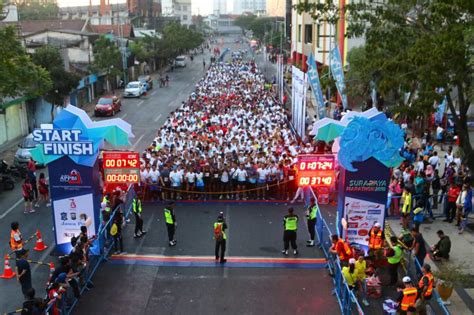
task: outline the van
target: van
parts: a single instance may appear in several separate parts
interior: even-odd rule
[[[175,58],[175,67],[186,67],[186,60],[185,56],[179,56]]]

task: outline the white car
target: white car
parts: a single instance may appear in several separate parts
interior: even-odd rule
[[[175,58],[175,67],[186,67],[186,57],[184,56],[179,56]]]
[[[138,81],[131,81],[133,82],[129,82],[125,88],[123,97],[135,97],[139,98],[144,94],[146,93],[146,88],[144,84]]]

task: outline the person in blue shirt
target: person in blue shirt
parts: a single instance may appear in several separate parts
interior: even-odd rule
[[[467,224],[469,214],[472,212],[472,201],[473,193],[469,183],[464,183],[463,185],[463,189],[461,193],[462,198],[463,206],[462,220],[461,222],[459,234],[462,234]]]

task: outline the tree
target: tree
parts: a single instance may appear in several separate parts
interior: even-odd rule
[[[347,57],[347,61],[349,65],[349,70],[347,71],[346,78],[347,94],[354,98],[358,97],[363,98],[370,94],[371,88],[370,83],[373,79],[371,75],[375,72],[370,66],[370,61],[367,56],[366,51],[364,47],[355,47],[349,51]]]
[[[32,56],[32,59],[34,63],[42,67],[48,71],[52,82],[52,86],[44,95],[44,99],[51,104],[51,116],[54,120],[54,110],[55,106],[63,106],[65,97],[69,95],[78,85],[80,77],[72,73],[67,72],[64,68],[64,63],[59,50],[52,46],[46,45],[37,49]]]
[[[121,74],[122,70],[122,56],[120,51],[113,41],[103,35],[94,42],[93,48],[93,52],[94,60],[91,66],[91,70],[97,73],[105,74],[106,78],[106,83],[108,93],[111,91],[110,80]]]
[[[365,36],[365,52],[371,68],[378,71],[377,89],[383,95],[393,95],[397,104],[396,111],[415,117],[428,115],[435,110],[433,103],[447,97],[448,107],[453,114],[461,146],[465,154],[465,161],[470,168],[474,170],[474,154],[467,127],[467,113],[471,100],[469,96],[473,84],[472,73],[473,67],[471,58],[473,46],[472,34],[474,9],[470,0],[392,0],[388,1],[366,1],[347,5],[342,9],[348,23],[347,36]],[[341,12],[339,8],[329,5],[330,0],[321,3],[300,2],[296,7],[299,12],[309,12],[315,20],[326,20],[336,24]],[[456,114],[454,95],[459,109],[459,115]],[[410,95],[407,103],[403,100],[406,92]],[[437,93],[441,87],[446,94]]]
[[[52,82],[46,69],[33,63],[18,39],[16,33],[15,27],[7,27],[0,30],[0,103],[3,103],[6,97],[16,97],[25,95],[31,97],[39,96],[52,87]]]
[[[27,2],[29,3],[24,3],[18,6],[18,12],[21,20],[45,20],[58,19],[59,12],[59,8],[56,4],[50,3],[41,3]]]
[[[249,26],[254,22],[257,17],[256,15],[250,14],[244,14],[237,17],[234,22],[235,25],[240,27],[243,31],[245,30],[249,30]]]

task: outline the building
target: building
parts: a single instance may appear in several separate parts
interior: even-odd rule
[[[283,17],[286,13],[286,0],[267,0],[266,5],[266,14],[269,16]]]
[[[174,0],[173,3],[173,11],[174,15],[180,18],[180,21],[181,25],[188,27],[192,24],[192,9],[191,0]]]
[[[205,17],[204,21],[210,28],[215,34],[230,35],[234,34],[235,35],[242,34],[242,29],[234,24],[235,21],[238,16],[237,15],[223,14],[219,15],[210,15]]]
[[[213,15],[218,16],[222,14],[227,14],[227,1],[225,0],[214,0],[213,3]]]
[[[235,0],[234,3],[234,11],[233,9],[234,14],[241,14],[245,12],[254,14],[259,15],[264,15],[266,14],[267,6],[266,1],[268,0]],[[283,1],[285,0],[280,0]]]

